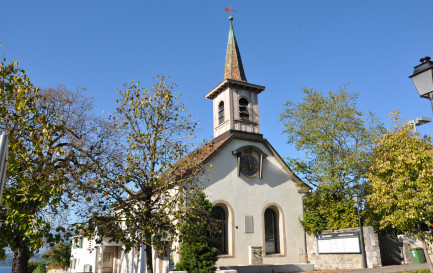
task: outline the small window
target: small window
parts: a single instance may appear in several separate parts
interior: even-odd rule
[[[272,254],[279,253],[279,239],[278,232],[279,228],[278,225],[278,221],[276,213],[271,209],[266,209],[264,214],[265,234],[265,240],[266,254]]]
[[[103,262],[110,262],[111,260],[111,254],[109,253],[104,253],[103,256]]]
[[[83,246],[83,238],[81,237],[79,238],[74,238],[72,241],[72,247],[75,248],[82,248]]]
[[[219,228],[221,232],[218,235],[216,239],[215,246],[217,247],[219,255],[220,254],[228,254],[228,228],[227,224],[228,222],[227,215],[224,209],[218,206],[214,207],[214,217],[218,224],[218,228]]]
[[[245,120],[249,120],[248,100],[244,98],[240,98],[242,99],[239,99],[239,111],[240,119]]]
[[[224,103],[222,100],[219,104],[218,108],[218,112],[219,124],[223,123],[224,121]]]

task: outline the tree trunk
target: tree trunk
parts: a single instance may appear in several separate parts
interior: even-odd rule
[[[153,268],[152,251],[152,246],[146,245],[145,251],[146,255],[146,273],[153,273]],[[12,273],[14,273],[13,271]]]
[[[430,272],[433,273],[433,265],[428,252],[428,248],[426,243],[424,239],[422,237],[421,239],[422,243],[424,252],[425,258],[427,262],[428,266]]]
[[[13,257],[12,272],[13,273],[28,273],[28,263],[30,256],[29,250],[28,249],[24,241],[21,237],[16,237],[15,240],[15,249]]]

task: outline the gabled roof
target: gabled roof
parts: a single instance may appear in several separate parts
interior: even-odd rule
[[[234,32],[233,27],[232,20],[233,22],[233,17],[229,16],[230,23],[230,27],[228,40],[226,58],[225,63],[224,76],[223,80],[226,79],[232,79],[240,81],[247,81],[243,67],[241,58],[238,46]]]
[[[209,160],[226,146],[230,142],[235,139],[247,140],[262,143],[266,147],[281,166],[282,168],[290,177],[296,183],[299,188],[299,192],[308,193],[312,188],[302,181],[298,176],[294,174],[281,157],[267,140],[261,134],[242,132],[243,131],[230,130],[221,135],[205,144],[178,161],[175,165],[180,164],[186,166],[182,173],[191,173],[191,170],[188,169],[195,165],[193,164],[188,164],[188,162],[200,162],[198,166],[204,166]]]

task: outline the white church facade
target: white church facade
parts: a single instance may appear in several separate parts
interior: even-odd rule
[[[218,244],[219,253],[217,267],[228,269],[235,266],[286,264],[306,264],[306,237],[300,221],[303,215],[302,199],[310,189],[289,169],[273,147],[260,132],[258,96],[266,87],[247,82],[232,24],[233,17],[230,17],[230,27],[223,81],[204,96],[213,102],[214,139],[197,150],[206,164],[212,166],[212,171],[207,174],[208,180],[203,181],[203,191],[217,209],[219,217],[225,223]],[[119,273],[144,273],[145,267],[141,262],[144,254],[142,250],[126,254],[121,251],[121,244],[106,245],[110,257],[104,254],[104,245],[95,246],[98,251],[87,254],[89,266],[79,265],[70,272],[83,272],[84,268],[91,268],[90,272]],[[154,260],[155,273],[169,272],[171,265],[179,260],[179,254],[172,253]],[[79,248],[73,248],[72,253],[73,259],[85,259],[86,254],[79,252]]]
[[[221,241],[220,254],[217,265],[222,266],[260,264],[304,263],[306,251],[304,231],[299,221],[303,215],[302,199],[309,189],[285,164],[276,151],[260,132],[258,96],[266,87],[247,82],[232,24],[233,17],[230,17],[230,27],[223,81],[204,97],[213,101],[214,140],[210,143],[214,147],[205,160],[213,166],[213,173],[209,175],[209,180],[204,182],[204,191],[208,198],[220,211],[226,223]],[[256,256],[261,255],[261,259]]]

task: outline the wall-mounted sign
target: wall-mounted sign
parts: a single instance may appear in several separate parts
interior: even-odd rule
[[[349,232],[345,233],[341,233],[323,234],[317,236],[318,252],[322,254],[331,254],[354,253],[361,253],[360,249],[359,236],[359,232]]]

